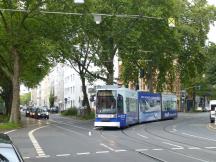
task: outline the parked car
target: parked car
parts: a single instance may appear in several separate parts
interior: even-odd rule
[[[41,108],[37,108],[35,112],[35,118],[37,119],[41,119],[41,118],[45,119],[49,119],[49,113],[47,109]]]
[[[210,100],[209,106],[210,112],[210,122],[213,123],[215,122],[215,118],[216,112],[215,114],[216,110],[216,100]]]
[[[0,162],[24,162],[24,161],[20,153],[11,140],[8,135],[1,133],[0,134]]]
[[[35,107],[34,107],[30,109],[30,113],[29,116],[33,118],[35,118],[35,112],[37,108]]]
[[[25,112],[26,115],[24,116],[29,117],[30,115],[31,107],[27,107],[26,112],[25,110],[26,114]]]
[[[51,107],[50,110],[51,113],[58,113],[59,111],[58,107],[57,106],[55,107]]]

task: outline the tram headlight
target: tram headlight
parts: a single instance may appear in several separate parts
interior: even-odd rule
[[[97,116],[95,117],[102,118],[116,118],[116,114],[97,114]]]

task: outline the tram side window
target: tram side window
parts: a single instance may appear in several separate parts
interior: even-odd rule
[[[137,110],[137,100],[133,98],[126,98],[126,104],[127,112],[136,112]]]
[[[123,96],[119,94],[118,93],[117,104],[117,110],[119,114],[123,114],[124,112],[123,100]]]

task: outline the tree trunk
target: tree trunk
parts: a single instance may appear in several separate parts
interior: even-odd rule
[[[88,114],[92,111],[91,110],[88,98],[86,87],[85,81],[85,77],[81,76],[80,79],[81,77],[82,87],[83,97],[82,106],[86,106],[87,108],[87,112]]]
[[[6,83],[3,87],[3,92],[1,96],[5,104],[6,112],[7,115],[10,115],[11,111],[12,100],[13,88],[11,80],[7,80],[7,85]]]
[[[114,66],[112,62],[110,62],[110,63],[107,67],[108,72],[107,76],[107,80],[106,84],[109,85],[113,85],[114,81]]]
[[[20,121],[20,110],[19,112],[20,100],[19,96],[20,88],[19,78],[20,72],[20,60],[19,55],[16,49],[17,48],[14,48],[12,49],[13,63],[14,61],[13,70],[12,82],[13,88],[13,94],[12,105],[11,109],[10,122],[19,123]]]
[[[148,88],[150,92],[153,92],[153,82],[152,71],[152,67],[149,67],[148,74],[148,79],[147,77],[148,83]]]

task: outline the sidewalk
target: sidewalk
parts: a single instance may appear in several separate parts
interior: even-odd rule
[[[216,124],[214,123],[209,123],[208,126],[210,128],[216,130]]]

